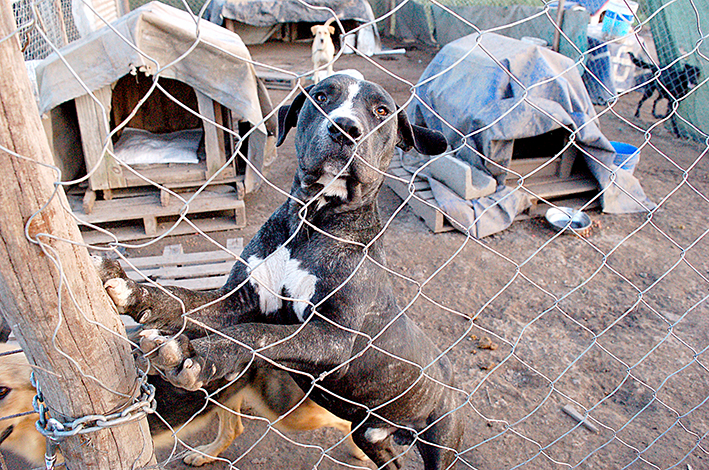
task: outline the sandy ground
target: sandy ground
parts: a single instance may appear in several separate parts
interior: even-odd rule
[[[649,138],[635,173],[650,198],[661,206],[654,214],[609,215],[591,210],[590,216],[598,225],[587,239],[555,235],[542,218],[517,221],[507,231],[476,241],[456,232],[434,234],[388,187],[379,196],[383,218],[394,217],[384,235],[390,268],[398,274],[394,281],[400,306],[409,305],[407,312],[448,354],[456,369],[457,384],[469,401],[462,410],[467,426],[458,468],[497,469],[604,469],[709,468],[709,446],[703,438],[709,430],[709,374],[705,349],[709,344],[707,225],[709,162],[699,157],[707,149],[694,142],[676,139],[661,126],[644,133],[655,122],[646,111],[639,120],[631,117],[640,94],[630,94],[609,110],[599,107],[601,128],[609,139],[639,145]],[[257,421],[246,423],[246,431],[222,456],[228,461],[211,464],[213,469],[345,468],[360,464],[341,446],[328,450],[340,439],[337,431],[325,430],[281,436]],[[369,79],[383,84],[401,104],[408,98],[410,89],[436,51],[410,45],[388,44],[407,47],[406,55],[366,59],[344,55],[335,69],[358,68]],[[246,198],[248,227],[242,230],[209,234],[218,242],[238,236],[248,240],[284,198],[268,184]],[[250,48],[255,60],[298,71],[310,70],[309,43],[263,45]],[[291,135],[267,173],[270,184],[288,191],[296,163]],[[203,238],[179,236],[144,249],[129,251],[130,257],[160,252],[165,244],[182,243],[186,252],[213,249]],[[590,432],[560,410],[566,404],[588,409],[598,432]],[[207,443],[215,433],[215,426],[187,440],[191,444]],[[405,468],[422,468],[417,454],[413,450],[405,455]],[[285,98],[286,92],[272,91],[275,103]],[[166,464],[171,469],[189,468],[178,461]],[[166,459],[170,453],[162,450],[159,458]]]

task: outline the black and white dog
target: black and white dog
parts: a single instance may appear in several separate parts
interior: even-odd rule
[[[448,143],[440,133],[410,124],[405,114],[379,85],[336,73],[297,96],[291,105],[279,109],[279,146],[294,127],[298,166],[289,199],[275,212],[245,248],[224,286],[214,291],[198,292],[168,287],[168,292],[131,283],[115,265],[106,264],[101,277],[121,279],[108,291],[121,310],[153,330],[144,331],[140,347],[173,384],[192,391],[219,379],[236,380],[249,366],[286,368],[312,400],[352,424],[354,441],[380,468],[393,469],[401,466],[391,441],[401,445],[417,445],[427,470],[453,468],[463,433],[450,361],[396,304],[381,239],[382,227],[376,199],[396,146],[431,155],[443,153]]]
[[[659,96],[653,101],[652,114],[656,119],[664,119],[669,115],[673,107],[673,102],[680,100],[693,88],[698,84],[699,80],[700,71],[698,67],[687,64],[678,64],[673,67],[665,69],[660,72],[659,77],[650,79],[642,88],[643,94],[637,106],[634,116],[639,117],[640,110],[644,102],[652,96],[657,91]],[[654,77],[660,69],[655,65],[647,62],[637,57],[629,52],[629,56],[636,67],[650,71]],[[663,115],[657,115],[656,108],[658,101],[663,98],[667,100],[667,112]]]

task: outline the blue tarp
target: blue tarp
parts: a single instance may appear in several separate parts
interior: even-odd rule
[[[448,139],[455,157],[471,165],[474,170],[486,172],[497,180],[497,193],[471,201],[455,200],[455,193],[433,190],[439,205],[475,237],[481,237],[506,229],[518,213],[529,207],[525,191],[511,189],[503,184],[512,157],[513,145],[516,139],[541,135],[563,127],[569,130],[577,148],[602,189],[601,201],[604,212],[623,213],[646,211],[656,206],[645,195],[637,179],[629,172],[618,168],[613,162],[615,154],[609,141],[598,128],[596,114],[575,63],[571,59],[542,47],[492,33],[476,33],[450,43],[441,50],[425,70],[416,87],[416,97],[407,110],[411,120],[417,124],[442,131]]]

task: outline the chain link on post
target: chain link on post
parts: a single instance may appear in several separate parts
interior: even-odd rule
[[[147,374],[138,368],[138,373],[140,377],[139,384],[141,395],[126,406],[124,410],[105,415],[87,415],[70,421],[64,422],[50,416],[48,408],[45,404],[41,389],[33,371],[30,377],[30,381],[37,391],[32,403],[34,409],[39,415],[35,428],[47,439],[47,450],[45,456],[45,465],[47,470],[53,470],[56,464],[58,447],[62,439],[79,434],[86,434],[129,423],[142,418],[147,415],[155,412],[157,404],[155,397],[155,387],[147,382]]]

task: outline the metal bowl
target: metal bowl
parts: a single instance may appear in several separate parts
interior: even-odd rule
[[[589,216],[585,213],[581,211],[567,207],[551,207],[546,213],[546,219],[557,231],[561,231],[571,222],[569,227],[577,231],[582,231],[587,229],[591,226],[592,222]]]

